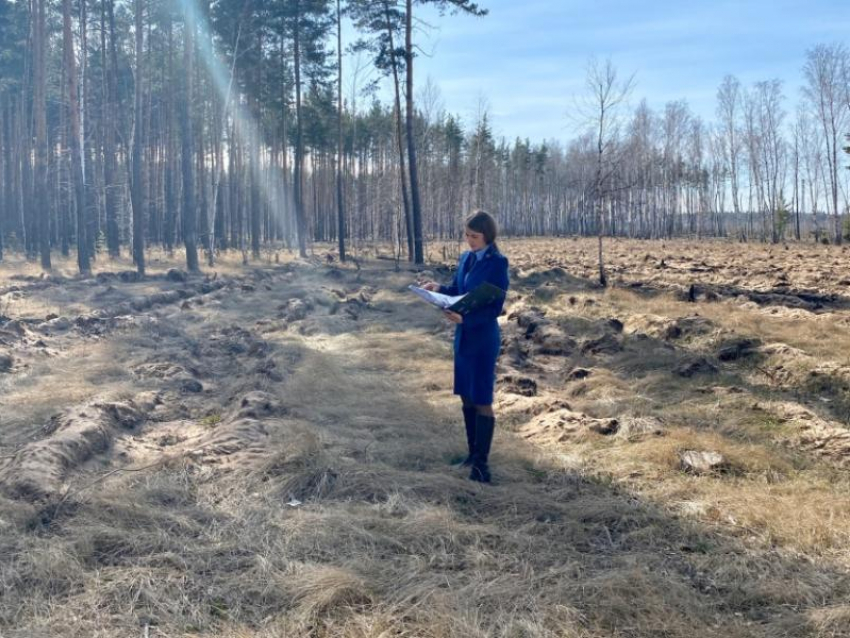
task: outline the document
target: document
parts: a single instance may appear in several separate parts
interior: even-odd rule
[[[467,295],[454,296],[450,296],[439,293],[426,290],[410,284],[409,289],[423,299],[428,302],[443,309],[447,309]]]
[[[489,283],[485,282],[470,292],[459,296],[450,296],[435,292],[428,291],[413,285],[409,286],[410,290],[426,301],[442,309],[464,315],[480,307],[488,305],[505,297],[505,291]]]

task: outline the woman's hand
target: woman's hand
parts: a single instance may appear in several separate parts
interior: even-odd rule
[[[449,321],[456,324],[463,324],[463,316],[458,313],[453,312],[448,310],[444,310],[444,314]]]
[[[435,292],[439,292],[440,284],[430,281],[420,285],[425,290]]]

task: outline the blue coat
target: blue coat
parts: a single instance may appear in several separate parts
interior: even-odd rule
[[[488,405],[493,403],[496,363],[501,345],[501,337],[497,319],[502,311],[504,299],[479,308],[464,315],[463,322],[456,326],[454,341],[454,393],[464,397],[478,405]],[[474,252],[468,251],[461,255],[453,282],[440,288],[441,293],[454,296],[465,294],[486,281],[506,291],[509,286],[507,258],[491,245],[481,259],[477,260]]]

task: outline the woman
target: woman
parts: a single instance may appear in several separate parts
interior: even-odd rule
[[[495,370],[501,344],[501,337],[497,319],[502,310],[504,298],[486,306],[480,307],[464,315],[445,310],[446,317],[456,325],[454,344],[454,394],[461,396],[469,454],[463,465],[471,467],[470,480],[490,483],[488,458],[495,426],[495,419],[492,407],[495,379]],[[430,281],[423,288],[452,296],[466,294],[486,281],[506,291],[509,285],[507,258],[500,253],[496,244],[497,226],[492,216],[483,211],[477,211],[465,221],[465,238],[470,250],[461,255],[453,282],[445,286]]]

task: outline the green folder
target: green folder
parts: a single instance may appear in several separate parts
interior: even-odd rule
[[[458,301],[446,309],[448,310],[463,315],[467,314],[476,309],[485,306],[502,299],[507,295],[505,291],[490,283],[484,282],[473,290],[466,294]]]

